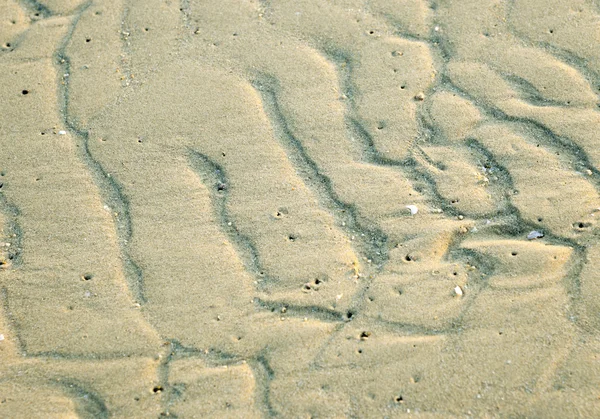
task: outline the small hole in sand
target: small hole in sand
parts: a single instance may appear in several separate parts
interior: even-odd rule
[[[514,251],[510,253],[512,254],[510,255],[514,256],[517,256],[518,253]]]
[[[162,392],[163,388],[160,386],[156,386],[151,390],[155,393],[159,393]]]
[[[26,95],[30,93],[29,92],[28,90],[22,90],[22,95]]]
[[[353,312],[350,311],[346,313],[346,318],[348,319],[352,319],[353,315],[354,315]]]
[[[297,238],[297,236],[292,234],[288,235],[288,240],[292,242],[294,242]]]
[[[368,34],[373,35],[374,33],[374,31],[372,30],[368,32],[370,33]]]
[[[365,340],[369,338],[371,336],[371,332],[367,331],[362,331],[359,337],[361,340]]]
[[[87,43],[91,42],[91,38],[86,38],[85,42],[86,40],[86,44]]]
[[[402,90],[403,90],[407,87],[405,85],[401,85],[400,88]]]
[[[362,349],[358,349],[357,352],[358,354],[362,354],[363,352],[363,350]]]
[[[397,403],[403,403],[404,401],[403,397],[401,395],[394,397],[394,401]]]
[[[410,255],[406,255],[405,258],[406,261],[413,261],[412,257]]]
[[[83,275],[82,274],[82,279],[86,281],[88,281],[92,279],[94,275],[87,273]]]

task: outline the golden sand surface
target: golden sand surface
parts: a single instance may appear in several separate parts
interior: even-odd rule
[[[600,1],[589,0],[0,0],[0,418],[299,418],[600,417],[600,175]]]

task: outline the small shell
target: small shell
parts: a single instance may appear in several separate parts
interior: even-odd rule
[[[532,240],[544,237],[544,234],[541,232],[537,231],[533,230],[535,231],[531,231],[527,236],[527,240]]]
[[[406,208],[410,210],[411,215],[414,215],[418,213],[418,207],[415,205],[407,205]]]
[[[62,135],[66,135],[66,131],[62,130],[61,130],[57,132],[59,133],[57,134]]]
[[[455,294],[460,297],[462,297],[464,293],[461,287],[457,285],[454,289]]]

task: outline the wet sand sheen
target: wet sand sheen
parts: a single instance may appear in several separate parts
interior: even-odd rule
[[[488,416],[591,417],[599,415],[597,235],[596,218],[600,215],[598,146],[600,69],[597,55],[600,9],[590,2],[575,0],[558,5],[548,0],[481,1],[427,0],[268,1],[58,0],[0,2],[0,110],[0,417],[393,417],[418,413],[429,417]],[[533,240],[526,238],[534,230],[543,235]]]

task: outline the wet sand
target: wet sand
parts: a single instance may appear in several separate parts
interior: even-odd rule
[[[600,217],[600,4],[594,0],[332,0],[105,0],[0,0],[0,418],[290,417],[295,418],[382,417],[600,417],[600,243],[596,219]]]

